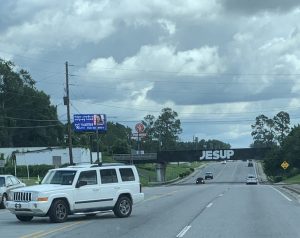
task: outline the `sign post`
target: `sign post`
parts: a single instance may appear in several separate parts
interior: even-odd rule
[[[135,130],[136,130],[138,134],[137,139],[138,137],[138,153],[140,156],[140,134],[144,132],[144,125],[141,123],[137,123],[135,126]]]
[[[3,174],[4,174],[5,160],[0,159],[0,169],[1,169]]]

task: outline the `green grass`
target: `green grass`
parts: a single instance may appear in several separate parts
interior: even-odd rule
[[[282,182],[284,182],[290,184],[300,184],[300,174],[298,175],[297,175],[293,177],[287,179]]]
[[[184,163],[179,164],[175,163],[171,164],[168,164],[166,170],[166,181],[169,181],[178,178],[180,174],[187,172],[187,171],[192,172],[190,168],[195,168],[200,166],[202,164],[199,162],[194,162],[192,163]],[[149,182],[156,182],[156,173],[155,164],[145,164],[141,165],[137,165],[137,168],[140,176],[140,180],[143,186],[145,186],[149,185]]]
[[[102,154],[102,162],[105,163],[115,163],[118,161],[113,160],[112,156],[110,155],[106,155]]]
[[[28,178],[20,178],[20,180],[28,186],[35,185],[39,184],[38,183],[38,178],[36,177],[31,177],[28,181]]]

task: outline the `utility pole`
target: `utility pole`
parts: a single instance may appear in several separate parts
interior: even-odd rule
[[[97,161],[98,165],[102,165],[102,162],[100,162],[99,153],[99,137],[98,126],[98,122],[96,119],[96,140],[97,144],[96,142],[97,148]]]
[[[70,105],[69,88],[69,80],[68,67],[68,63],[66,60],[65,64],[66,78],[66,97],[64,97],[64,105],[68,106],[67,107],[67,111],[68,129],[68,135],[69,153],[70,165],[73,165],[73,161],[72,146],[72,136],[71,127],[70,110]]]

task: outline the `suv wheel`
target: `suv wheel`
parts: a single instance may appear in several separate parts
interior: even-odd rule
[[[68,216],[68,207],[65,201],[61,199],[57,199],[59,200],[55,200],[52,204],[49,211],[49,215],[51,222],[57,223],[61,223],[66,221]]]
[[[132,211],[132,202],[128,197],[124,196],[120,197],[115,205],[115,206],[113,210],[114,213],[117,217],[122,218],[130,216],[130,215]]]
[[[6,204],[7,199],[7,195],[5,194],[3,194],[2,201],[0,203],[0,208],[1,208],[5,209],[6,207],[5,202]]]
[[[33,216],[26,216],[16,215],[17,219],[23,222],[28,222],[32,220],[33,218]]]

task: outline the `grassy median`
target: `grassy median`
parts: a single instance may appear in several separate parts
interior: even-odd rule
[[[200,166],[202,164],[199,162],[193,162],[191,163],[173,163],[167,164],[166,173],[166,181],[169,181],[177,178],[186,176],[191,173],[194,169]],[[156,182],[156,171],[155,164],[145,164],[141,165],[137,165],[137,167],[142,185],[147,186],[151,184],[151,182]]]
[[[287,179],[282,182],[284,182],[288,184],[300,184],[300,174],[295,176],[294,176]]]

